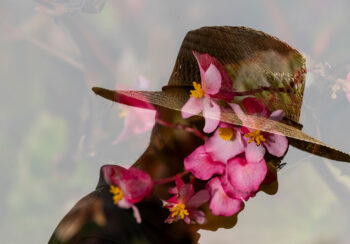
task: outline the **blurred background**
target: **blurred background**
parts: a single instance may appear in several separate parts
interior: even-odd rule
[[[221,0],[213,1],[195,0],[191,1],[133,0],[122,1],[86,0],[40,0],[34,1],[0,0],[0,163],[0,237],[2,243],[46,243],[58,223],[67,212],[81,197],[94,190],[98,180],[100,167],[107,163],[129,166],[136,160],[148,145],[151,124],[139,130],[124,127],[127,112],[124,108],[94,95],[91,91],[92,86],[158,90],[168,81],[181,43],[187,31],[207,25],[222,25],[245,26],[261,30],[278,37],[304,54],[307,58],[308,73],[301,119],[305,132],[349,153],[350,149],[350,105],[346,95],[350,90],[346,77],[350,69],[350,2],[346,0],[311,0],[279,1],[275,0],[243,1]],[[237,225],[231,230],[201,231],[201,243],[350,243],[350,165],[324,159],[290,148],[285,160],[286,164],[279,173],[279,190],[273,197],[261,192],[247,203],[245,209],[239,214]]]

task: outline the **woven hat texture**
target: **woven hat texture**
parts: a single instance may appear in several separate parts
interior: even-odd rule
[[[277,38],[257,30],[244,27],[218,26],[214,27],[204,27],[187,33],[180,48],[173,71],[167,85],[163,87],[162,91],[115,91],[97,87],[92,88],[95,93],[109,100],[133,106],[151,109],[152,105],[164,107],[180,111],[189,98],[190,91],[193,87],[192,82],[201,80],[198,64],[192,52],[206,53],[215,58],[221,63],[229,77],[223,77],[221,94],[234,94],[235,103],[245,97],[252,94],[270,106],[271,110],[282,109],[285,113],[285,118],[279,122],[260,117],[248,116],[246,121],[242,121],[232,112],[222,112],[221,121],[228,123],[239,125],[243,124],[248,127],[287,136],[290,144],[300,149],[320,156],[339,161],[350,162],[350,155],[334,148],[302,132],[299,122],[305,84],[306,69],[305,58],[296,50]],[[232,80],[232,85],[228,80]]]

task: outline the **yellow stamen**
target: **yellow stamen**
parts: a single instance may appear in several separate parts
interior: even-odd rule
[[[194,97],[195,99],[200,98],[202,98],[204,94],[204,90],[202,88],[200,83],[193,82],[194,90],[189,91],[191,92],[190,97]]]
[[[250,133],[245,135],[245,137],[251,138],[250,139],[248,142],[248,144],[252,142],[253,141],[255,141],[257,146],[258,146],[262,143],[260,142],[264,142],[267,140],[263,137],[264,136],[260,134],[260,130],[255,130],[251,132]]]
[[[228,127],[226,128],[220,128],[218,129],[219,133],[219,135],[222,139],[227,141],[231,140],[234,135],[234,130],[232,128]]]
[[[122,118],[127,116],[129,112],[124,106],[120,106],[118,107],[122,110],[121,111],[118,115],[118,117]]]
[[[123,198],[123,193],[121,189],[119,187],[111,185],[110,187],[110,191],[113,195],[113,199],[115,205],[116,204]]]
[[[171,217],[174,218],[178,216],[180,216],[181,219],[184,219],[184,217],[189,215],[189,214],[185,207],[185,204],[181,203],[179,204],[177,204],[168,211],[172,212]]]

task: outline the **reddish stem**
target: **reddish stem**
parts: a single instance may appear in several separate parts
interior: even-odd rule
[[[158,118],[156,118],[156,122],[164,126],[166,126],[170,128],[181,129],[185,130],[199,137],[204,140],[207,138],[206,135],[205,135],[198,130],[198,129],[190,127],[185,125],[179,124],[173,124],[165,121]]]
[[[153,181],[154,185],[159,185],[168,183],[176,180],[176,177],[180,177],[181,178],[188,174],[189,173],[190,173],[189,171],[186,171],[182,172],[173,176],[166,178]]]
[[[271,107],[273,104],[274,100],[274,96],[271,92],[270,97],[270,99],[268,104],[267,107],[268,110],[271,111]]]

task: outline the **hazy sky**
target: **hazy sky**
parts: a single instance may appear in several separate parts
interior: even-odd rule
[[[215,1],[177,1],[145,0],[108,1],[100,14],[88,14],[78,10],[63,14],[60,8],[52,9],[45,8],[33,1],[1,0],[0,5],[0,112],[0,180],[0,235],[3,243],[45,243],[62,217],[81,197],[94,190],[99,176],[99,169],[103,164],[111,163],[129,166],[136,160],[147,146],[150,131],[140,135],[130,134],[123,143],[112,144],[123,129],[123,118],[118,117],[121,111],[120,107],[96,96],[90,90],[95,85],[112,89],[116,86],[137,88],[136,78],[141,74],[151,80],[150,90],[158,90],[167,83],[173,67],[179,47],[187,31],[207,25],[226,25],[251,27],[276,36],[301,52],[307,57],[308,74],[301,119],[303,130],[311,135],[345,151],[350,152],[350,143],[348,126],[350,122],[349,105],[343,90],[343,81],[350,70],[350,57],[349,0],[316,0],[276,1],[272,0],[246,1],[219,0]],[[248,202],[238,218],[238,223],[233,229],[214,232],[202,231],[201,243],[306,243],[350,243],[348,229],[350,214],[350,165],[322,159],[291,148],[285,160],[287,164],[279,173],[279,190],[273,197],[262,192]]]

